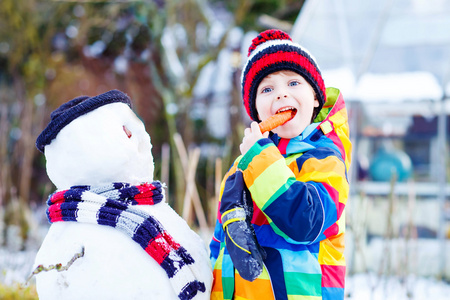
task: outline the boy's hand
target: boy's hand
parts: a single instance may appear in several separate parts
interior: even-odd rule
[[[240,145],[240,150],[242,155],[246,155],[245,154],[259,139],[263,138],[267,138],[269,136],[269,132],[264,133],[261,133],[261,131],[257,122],[252,122],[250,126],[250,128],[246,128],[244,131],[244,136],[241,144]]]

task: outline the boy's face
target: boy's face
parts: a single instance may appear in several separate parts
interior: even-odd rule
[[[263,121],[269,117],[283,110],[290,109],[296,112],[295,117],[283,125],[276,128],[272,131],[277,134],[282,138],[290,139],[300,135],[307,126],[311,123],[311,119],[313,114],[314,108],[319,106],[319,102],[315,97],[314,91],[310,84],[300,75],[292,71],[285,70],[270,74],[264,78],[258,86],[256,98],[256,107],[260,120]]]

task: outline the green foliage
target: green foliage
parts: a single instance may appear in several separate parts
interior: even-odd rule
[[[52,20],[54,16],[49,16],[41,12],[49,12],[47,4],[42,4],[38,5],[34,0],[27,1],[21,0],[2,0],[2,5],[0,5],[0,39],[7,50],[0,52],[0,59],[6,59],[7,66],[6,67],[7,72],[1,75],[8,77],[12,76],[15,81],[21,80],[25,85],[25,91],[33,95],[44,87],[44,83],[46,63],[50,54],[50,46],[46,39],[48,33],[45,20],[43,19],[44,15]]]
[[[304,1],[284,0],[261,0],[227,1],[219,0],[87,1],[0,0],[0,103],[6,105],[1,109],[8,120],[0,131],[5,137],[0,149],[0,162],[7,166],[0,170],[0,181],[6,182],[5,188],[0,190],[3,206],[12,199],[41,201],[43,186],[48,186],[48,180],[42,167],[42,157],[34,148],[34,140],[48,120],[51,111],[64,102],[81,94],[94,95],[115,88],[126,91],[133,100],[135,111],[141,116],[152,139],[154,160],[158,166],[162,144],[172,143],[170,180],[169,187],[179,192],[168,194],[180,199],[184,196],[184,174],[180,174],[178,156],[171,137],[179,132],[188,148],[191,144],[214,143],[233,150],[224,155],[235,156],[242,133],[240,119],[234,118],[231,138],[221,142],[208,135],[205,119],[192,117],[193,91],[203,67],[216,60],[225,43],[229,30],[235,27],[243,27],[245,31],[265,29],[258,22],[259,15],[266,14],[284,21],[294,21]],[[211,9],[215,5],[228,8],[225,34],[218,36],[213,27]],[[229,97],[233,99],[233,105],[241,104],[239,92],[233,92]],[[114,62],[126,60],[125,70],[117,71]],[[19,130],[21,134],[17,139],[10,138],[9,131]],[[161,38],[166,34],[170,35],[170,43],[163,43]],[[167,108],[176,106],[176,112],[169,114]],[[239,84],[236,80],[234,90],[239,90]],[[215,36],[218,41],[210,42]]]
[[[261,31],[267,29],[266,27],[260,24],[259,19],[262,15],[268,15],[279,20],[294,23],[305,0],[298,1],[300,0],[232,0],[228,1],[216,0],[210,1],[219,4],[225,4],[229,11],[234,11],[237,15],[241,9],[244,8],[244,14],[240,20],[239,25],[247,31],[250,30]]]
[[[0,296],[2,300],[38,300],[38,296],[34,285],[31,285],[27,287],[23,287],[22,285],[17,284],[10,286],[4,285],[0,282]]]

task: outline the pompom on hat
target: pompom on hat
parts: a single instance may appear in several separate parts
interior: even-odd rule
[[[43,153],[45,146],[50,144],[52,141],[63,128],[78,117],[88,113],[104,105],[119,102],[126,103],[131,109],[131,100],[126,94],[118,90],[112,90],[94,97],[82,96],[73,99],[61,105],[61,106],[51,113],[51,120],[47,126],[38,137],[36,141],[36,146],[39,151]]]
[[[253,41],[248,51],[248,58],[241,75],[241,81],[243,102],[248,114],[252,120],[259,121],[255,103],[258,86],[264,77],[272,73],[283,70],[289,70],[297,73],[304,77],[314,90],[319,103],[318,111],[321,109],[326,100],[325,85],[319,68],[315,60],[307,50],[298,44],[293,42],[290,36],[286,33],[280,30],[271,29],[260,33]]]

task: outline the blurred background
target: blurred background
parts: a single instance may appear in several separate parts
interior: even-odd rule
[[[141,117],[152,140],[155,163],[155,178],[167,183],[167,201],[209,244],[215,220],[218,186],[222,177],[237,156],[244,128],[250,123],[241,101],[240,74],[251,41],[262,29],[277,28],[288,32],[296,42],[308,49],[315,57],[322,71],[326,85],[340,88],[347,102],[353,147],[350,196],[347,207],[347,299],[439,299],[449,292],[450,262],[449,142],[447,136],[450,131],[450,0],[391,0],[369,1],[347,0],[230,0],[75,1],[0,0],[0,294],[34,299],[33,287],[24,287],[36,252],[48,229],[45,201],[55,188],[46,176],[44,156],[34,147],[36,138],[49,121],[50,113],[64,102],[81,95],[93,96],[114,89],[122,90],[132,98],[135,112]]]

